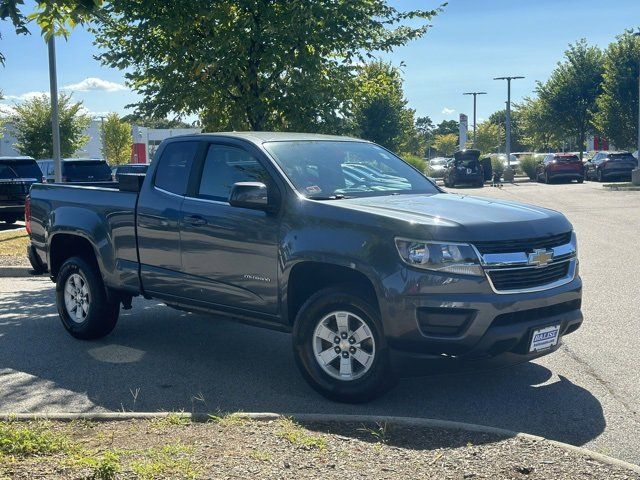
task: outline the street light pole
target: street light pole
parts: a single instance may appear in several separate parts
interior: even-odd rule
[[[632,183],[635,185],[640,185],[640,57],[639,60],[639,68],[638,91],[638,136],[637,141],[638,153],[637,166],[632,172]],[[634,34],[636,38],[640,38],[640,31]]]
[[[510,162],[511,146],[511,81],[526,78],[522,76],[507,76],[505,77],[498,77],[493,80],[506,80],[508,88],[507,87],[508,92],[506,108],[506,132],[505,151],[507,159],[507,164],[509,173],[511,176],[511,166]]]
[[[467,93],[463,93],[463,95],[473,95],[473,134],[474,132],[473,139],[473,146],[475,149],[476,145],[476,141],[477,125],[476,118],[477,96],[480,95],[488,94],[485,92],[465,92]]]
[[[53,157],[54,162],[55,182],[60,183],[62,179],[61,157],[59,119],[58,104],[58,95],[57,80],[56,63],[55,40],[53,34],[48,41],[49,66],[50,86],[51,112]]]

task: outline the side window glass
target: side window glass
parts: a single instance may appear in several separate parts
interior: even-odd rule
[[[198,142],[189,141],[185,142],[175,142],[171,143],[165,148],[159,161],[155,176],[155,186],[162,189],[175,194],[182,195],[186,193],[190,172],[198,147]]]
[[[227,201],[234,183],[241,182],[261,182],[269,185],[270,177],[266,170],[257,159],[247,152],[238,148],[219,145],[211,145],[208,150],[203,169],[198,192],[198,197],[221,201]]]

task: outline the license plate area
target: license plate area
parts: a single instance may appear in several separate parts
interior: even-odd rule
[[[557,324],[558,325],[552,325],[533,330],[531,337],[531,340],[529,348],[529,353],[534,353],[543,351],[552,348],[558,344],[561,325]]]

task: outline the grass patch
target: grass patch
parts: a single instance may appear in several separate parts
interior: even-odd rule
[[[136,476],[143,480],[150,480],[158,478],[183,478],[190,479],[198,477],[198,471],[189,457],[193,449],[189,447],[179,444],[171,444],[163,447],[149,449],[136,456],[137,458],[133,459],[130,464],[131,469]]]
[[[162,430],[177,426],[186,426],[191,424],[191,419],[179,413],[170,413],[166,416],[152,419],[150,422],[151,426],[154,428]]]
[[[0,256],[26,257],[26,249],[29,243],[29,238],[25,231],[11,231],[0,233]]]
[[[290,442],[291,444],[302,447],[306,449],[314,449],[323,450],[326,448],[327,444],[326,440],[322,437],[311,434],[303,427],[290,419],[286,419],[279,421],[280,427],[277,433],[277,436]]]
[[[52,431],[47,423],[37,424],[26,424],[18,422],[0,422],[0,454],[7,456],[16,456],[20,457],[52,455],[57,453],[70,451],[70,444],[68,438],[65,436]]]

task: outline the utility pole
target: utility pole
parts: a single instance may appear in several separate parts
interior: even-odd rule
[[[60,137],[59,118],[58,105],[58,92],[57,81],[56,62],[55,39],[52,34],[48,41],[49,68],[50,84],[51,116],[52,128],[52,141],[54,166],[55,178],[55,182],[58,183],[62,181],[62,169],[61,160]]]
[[[508,91],[506,109],[506,134],[505,151],[507,159],[507,170],[512,182],[513,178],[513,173],[511,169],[510,159],[511,149],[511,81],[526,78],[522,76],[507,76],[503,77],[498,77],[493,80],[507,80]]]
[[[639,60],[639,70],[638,93],[638,136],[637,141],[638,153],[637,166],[632,172],[632,183],[635,185],[640,185],[640,57]],[[640,31],[634,33],[635,37],[640,39]]]
[[[473,95],[473,133],[474,131],[473,140],[473,146],[475,149],[476,145],[477,123],[476,118],[477,96],[487,94],[486,92],[465,92],[467,93],[463,93],[463,95]]]

